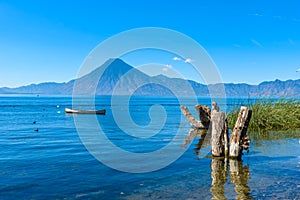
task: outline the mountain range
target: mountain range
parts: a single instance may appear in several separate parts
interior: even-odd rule
[[[178,78],[170,78],[163,75],[154,76],[150,76],[129,65],[120,59],[110,59],[104,64],[88,74],[77,79],[64,83],[47,82],[45,83],[35,84],[14,88],[10,88],[6,87],[0,88],[0,94],[30,94],[53,95],[72,95],[74,86],[76,84],[76,94],[91,94],[95,91],[97,95],[112,95],[114,90],[116,91],[115,95],[136,95],[159,96],[170,96],[177,95],[188,96],[196,94],[198,96],[210,96],[209,91],[213,91],[216,95],[220,89],[221,84],[216,84],[204,85],[191,80],[186,80]],[[291,80],[283,81],[277,80],[273,81],[263,82],[258,85],[224,83],[226,95],[234,97],[244,97],[248,96],[255,97],[282,97],[286,96],[293,97],[300,97],[300,79],[296,80]],[[194,89],[192,92],[190,88]],[[99,75],[103,73],[101,77]]]

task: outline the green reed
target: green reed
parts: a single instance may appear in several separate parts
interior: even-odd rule
[[[257,131],[262,132],[260,131],[277,130],[282,130],[295,129],[300,128],[300,100],[281,99],[277,101],[274,101],[266,99],[260,99],[251,104],[245,106],[252,110],[252,115],[248,130],[253,131]],[[240,106],[235,108],[230,112],[228,113],[227,117],[228,123],[230,128],[233,128],[235,124],[240,108]]]

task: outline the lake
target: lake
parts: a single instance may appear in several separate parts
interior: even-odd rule
[[[95,107],[108,109],[106,115],[71,115],[64,112],[65,107],[72,108],[72,97],[54,96],[0,96],[0,199],[213,199],[300,199],[300,131],[292,131],[277,132],[261,135],[250,133],[251,138],[250,151],[243,154],[242,161],[225,161],[209,158],[209,145],[205,145],[199,150],[199,136],[187,138],[190,127],[187,121],[182,119],[182,115],[179,108],[179,101],[175,98],[136,97],[131,98],[128,106],[120,100],[111,105],[111,97],[96,97],[95,102]],[[247,102],[247,99],[232,99],[227,99],[228,110],[237,103]],[[87,101],[83,98],[77,101],[77,107],[87,107]],[[200,98],[198,103],[210,105],[212,101],[208,98]],[[186,104],[194,114],[192,101],[185,99]],[[133,120],[135,126],[128,125],[129,117]],[[146,136],[152,133],[158,133],[150,137]],[[162,105],[150,108],[154,104]],[[115,114],[119,116],[117,120]],[[96,121],[97,125],[92,124]]]

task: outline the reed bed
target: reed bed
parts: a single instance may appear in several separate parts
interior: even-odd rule
[[[252,115],[250,123],[248,129],[250,131],[257,131],[262,132],[260,131],[279,130],[287,130],[300,128],[300,101],[298,100],[283,99],[276,101],[269,100],[265,99],[260,99],[249,105],[245,105],[252,110]],[[240,108],[240,106],[235,108],[230,112],[228,113],[227,117],[228,123],[230,128],[233,128],[235,124]]]

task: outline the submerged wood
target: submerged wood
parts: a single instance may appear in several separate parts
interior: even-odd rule
[[[184,106],[180,106],[180,108],[183,114],[187,119],[190,123],[191,126],[196,127],[194,128],[206,129],[207,127],[203,125],[201,121],[197,120],[190,112],[188,108]]]
[[[247,151],[250,141],[249,137],[246,135],[247,129],[251,118],[252,112],[251,110],[244,106],[242,106],[239,113],[234,129],[232,131],[230,138],[230,149],[229,156],[235,158],[240,158],[242,154],[243,149],[246,149]]]

